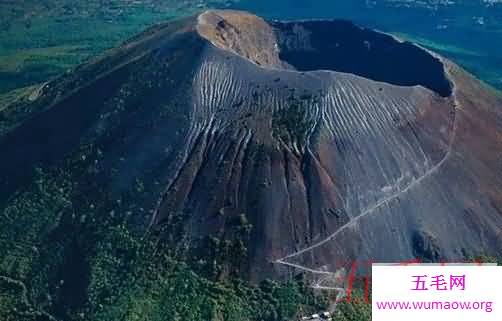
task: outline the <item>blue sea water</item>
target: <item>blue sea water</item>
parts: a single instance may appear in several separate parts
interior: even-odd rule
[[[404,38],[417,42],[450,58],[486,82],[502,90],[502,0],[466,0],[462,1],[426,0],[418,1],[404,0],[292,0],[240,0],[233,8],[247,10],[271,19],[289,20],[294,19],[330,19],[337,18],[351,20],[362,26],[374,28],[387,32],[394,33]]]

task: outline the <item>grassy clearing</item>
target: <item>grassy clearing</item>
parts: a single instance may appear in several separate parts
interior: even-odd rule
[[[15,102],[24,99],[28,99],[33,92],[38,89],[40,85],[32,85],[34,86],[29,86],[13,90],[0,95],[0,111],[4,110],[5,109],[10,105]]]
[[[42,64],[57,65],[63,68],[68,68],[72,66],[74,61],[82,57],[88,49],[80,46],[54,46],[52,47],[36,48],[21,50],[11,54],[0,56],[0,72],[8,72],[12,73],[17,72],[22,72],[27,68],[29,68],[33,65]]]

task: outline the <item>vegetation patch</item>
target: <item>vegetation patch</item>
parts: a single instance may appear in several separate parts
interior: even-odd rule
[[[217,279],[204,276],[193,267],[182,253],[173,252],[168,242],[164,242],[160,233],[145,234],[134,226],[135,212],[139,211],[133,191],[117,198],[110,195],[95,182],[97,173],[91,170],[93,157],[82,157],[79,152],[74,158],[67,161],[57,170],[39,169],[31,182],[0,207],[0,320],[111,320],[230,320],[234,321],[269,320],[286,320],[327,308],[326,297],[316,295],[300,280],[283,283],[268,281],[253,285],[244,281],[236,274]],[[217,252],[226,247],[215,246],[215,253],[244,257],[234,251],[245,253],[244,241],[252,228],[244,214],[231,219],[234,233],[240,236],[223,252]]]
[[[314,103],[313,99],[309,96],[303,96],[299,98],[293,96],[288,99],[287,106],[284,108],[274,112],[272,120],[272,133],[275,138],[279,139],[285,143],[298,143],[303,144],[312,125],[310,120],[308,118],[308,108],[311,108]]]

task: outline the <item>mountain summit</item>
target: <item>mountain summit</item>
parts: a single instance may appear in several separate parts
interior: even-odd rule
[[[287,276],[291,269],[310,271],[334,271],[351,259],[394,261],[419,257],[432,261],[461,259],[469,255],[501,253],[502,246],[502,97],[446,59],[413,44],[343,21],[268,21],[248,13],[235,11],[207,11],[195,17],[155,26],[94,61],[89,62],[43,86],[35,100],[16,106],[16,113],[2,114],[0,140],[0,190],[5,200],[32,178],[34,167],[61,167],[73,155],[89,162],[88,169],[97,174],[96,182],[114,199],[127,192],[139,205],[133,216],[139,230],[162,234],[165,240],[188,250],[200,262],[214,255],[214,245],[232,247],[234,256],[226,258],[230,266],[256,280],[269,276]]]

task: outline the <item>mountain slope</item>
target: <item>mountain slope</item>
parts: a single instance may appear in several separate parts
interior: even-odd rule
[[[288,275],[291,269],[334,272],[351,259],[394,261],[419,256],[429,260],[461,259],[469,255],[501,253],[502,183],[500,151],[502,147],[502,101],[500,96],[450,62],[413,45],[343,21],[269,22],[247,13],[232,11],[208,11],[199,16],[153,27],[104,56],[44,86],[36,100],[2,109],[0,148],[4,155],[0,164],[2,203],[33,180],[35,167],[68,169],[69,158],[85,165],[73,184],[82,187],[90,182],[100,190],[83,196],[90,207],[94,198],[106,194],[107,202],[115,205],[127,195],[136,203],[129,219],[138,233],[158,234],[165,243],[187,253],[190,260],[215,276],[244,275],[253,280]],[[109,204],[97,215],[104,215],[115,206]]]

